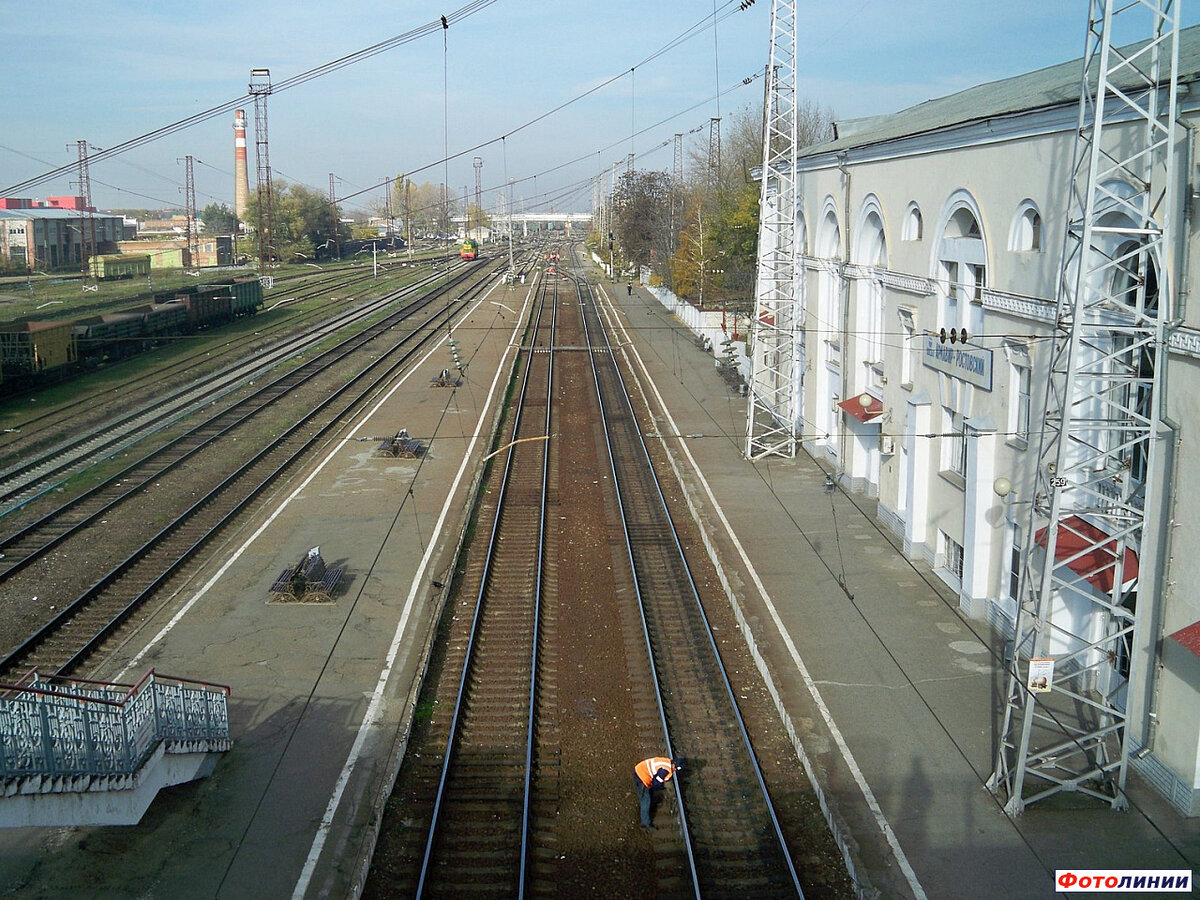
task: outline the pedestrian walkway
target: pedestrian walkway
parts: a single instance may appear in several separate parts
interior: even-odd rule
[[[786,723],[795,730],[846,846],[846,855],[871,895],[890,897],[1044,898],[1053,894],[1056,868],[1200,870],[1200,821],[1183,819],[1149,784],[1132,774],[1129,812],[1115,812],[1079,795],[1060,795],[1011,818],[984,785],[992,768],[1005,681],[1001,641],[984,622],[963,617],[953,592],[923,563],[910,561],[878,520],[874,501],[827,485],[826,471],[807,455],[747,461],[743,456],[747,401],[721,380],[713,358],[643,287],[628,297],[624,283],[604,285],[630,341],[626,350],[660,419],[657,428],[681,473],[765,668],[770,673]]]

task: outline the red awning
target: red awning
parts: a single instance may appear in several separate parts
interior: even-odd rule
[[[1104,542],[1105,533],[1078,516],[1071,516],[1061,522],[1058,528],[1055,555],[1058,561],[1070,560],[1069,567],[1105,595],[1111,594],[1114,582],[1114,573],[1117,560],[1116,541],[1111,538]],[[1123,589],[1129,589],[1137,579],[1139,571],[1138,555],[1126,546],[1123,565]],[[1045,527],[1036,532],[1036,545],[1045,548],[1047,540]]]
[[[1169,638],[1174,640],[1195,655],[1200,657],[1200,622],[1196,622],[1170,635]]]
[[[861,422],[869,422],[883,414],[882,401],[867,393],[863,393],[838,403],[839,407]],[[862,398],[868,398],[869,405],[863,406]]]

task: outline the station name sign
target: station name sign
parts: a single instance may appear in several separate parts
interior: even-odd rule
[[[993,387],[993,351],[984,348],[940,342],[938,336],[925,334],[924,364],[928,367],[960,379],[990,392]]]

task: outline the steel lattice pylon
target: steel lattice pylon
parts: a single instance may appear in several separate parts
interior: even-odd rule
[[[249,93],[253,98],[255,107],[257,203],[257,238],[260,273],[265,273],[273,258],[272,245],[275,239],[274,206],[272,192],[272,177],[269,156],[267,109],[267,100],[272,90],[269,69],[251,69]]]
[[[199,238],[197,220],[193,157],[189,154],[185,159],[185,196],[186,212],[185,235],[187,245],[188,265],[195,267],[199,267]]]
[[[1044,425],[1023,545],[1014,647],[1010,655],[1005,712],[990,787],[1005,794],[1009,814],[1019,814],[1027,804],[1062,791],[1082,792],[1123,809],[1132,731],[1141,727],[1128,713],[1153,664],[1140,630],[1155,619],[1156,596],[1138,594],[1140,554],[1146,520],[1147,485],[1163,477],[1157,449],[1166,343],[1165,325],[1172,317],[1176,261],[1173,232],[1179,16],[1171,0],[1126,3],[1115,12],[1112,0],[1091,0],[1066,233],[1058,289],[1057,329],[1051,354]],[[1115,17],[1124,25],[1149,26],[1150,39],[1120,49],[1111,45]],[[1045,685],[1035,682],[1037,671],[1049,675]]]
[[[761,188],[755,313],[752,327],[746,455],[752,459],[770,455],[796,456],[799,387],[797,366],[799,325],[802,317],[802,298],[797,295],[797,248],[795,244],[797,115],[796,110],[796,9],[794,0],[773,0],[771,22],[771,45],[764,122],[764,150]]]

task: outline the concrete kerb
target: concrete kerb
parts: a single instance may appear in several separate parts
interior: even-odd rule
[[[874,900],[882,895],[858,869],[855,857],[857,844],[845,822],[830,803],[814,766],[805,748],[792,718],[784,704],[778,687],[759,648],[751,626],[738,599],[736,590],[728,577],[728,569],[703,518],[694,487],[683,471],[677,455],[664,439],[662,445],[685,498],[689,513],[697,526],[707,554],[712,562],[758,671],[763,679],[790,741],[803,767],[852,880],[856,896],[862,900]],[[647,409],[653,409],[627,350],[627,345],[622,344],[621,352],[629,369],[634,375],[638,390]],[[611,299],[605,296],[611,314]]]

